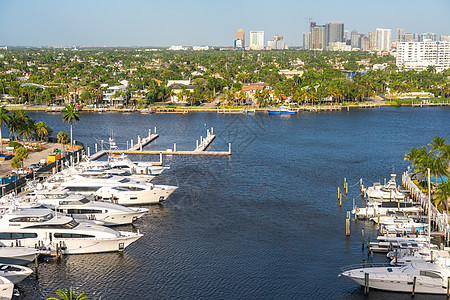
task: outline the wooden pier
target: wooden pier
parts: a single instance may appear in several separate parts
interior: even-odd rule
[[[302,110],[303,111],[315,112],[330,111],[339,111],[343,108],[340,106],[300,106],[298,109],[298,111]]]
[[[143,147],[147,145],[159,137],[159,134],[156,134],[156,126],[155,129],[155,133],[151,135],[151,130],[149,130],[149,136],[141,140],[138,135],[138,144],[133,145],[133,140],[131,140],[131,147],[126,150],[113,149],[109,150],[103,150],[99,151],[92,155],[90,155],[90,150],[88,146],[87,153],[90,160],[94,160],[98,159],[104,155],[108,153],[114,154],[118,154],[145,155],[160,155],[160,162],[153,162],[154,165],[162,165],[162,155],[184,155],[217,156],[231,156],[231,143],[229,143],[228,151],[206,151],[206,150],[217,136],[213,134],[213,127],[207,131],[206,138],[200,137],[200,144],[198,139],[196,142],[196,148],[192,151],[177,151],[176,143],[174,143],[173,149],[168,149],[164,151],[151,150],[143,150]]]
[[[211,130],[207,130],[207,134],[206,138],[200,137],[200,145],[198,139],[196,142],[196,148],[194,151],[196,152],[205,151],[216,137],[213,133],[213,129],[211,126]]]

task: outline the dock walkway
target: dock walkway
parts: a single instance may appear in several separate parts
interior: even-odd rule
[[[212,127],[210,132],[210,130],[207,130],[207,134],[206,138],[200,137],[200,144],[198,144],[198,139],[197,141],[197,145],[195,150],[193,151],[198,152],[205,151],[216,137],[213,133],[213,129]]]

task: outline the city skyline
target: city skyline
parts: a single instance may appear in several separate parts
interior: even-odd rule
[[[341,1],[337,5],[335,1],[325,0],[319,2],[285,0],[274,4],[266,0],[258,1],[252,0],[244,1],[210,2],[203,0],[195,0],[188,3],[178,0],[167,3],[153,1],[133,0],[128,2],[99,0],[94,2],[83,0],[75,2],[63,2],[51,0],[34,1],[26,0],[22,1],[0,0],[0,45],[17,46],[145,46],[165,47],[172,45],[208,45],[233,46],[236,30],[243,29],[247,35],[252,31],[264,30],[266,38],[279,34],[284,36],[288,46],[301,46],[304,32],[309,32],[309,17],[318,24],[324,24],[332,22],[343,22],[346,30],[350,32],[354,29],[365,34],[378,28],[388,28],[392,30],[394,42],[397,27],[409,32],[421,33],[432,32],[438,36],[449,35],[450,21],[445,15],[450,9],[450,2],[445,0],[431,0],[434,14],[421,14],[419,0],[410,1],[400,0],[395,2],[383,0],[372,3],[363,3],[353,0]],[[238,6],[241,14],[234,13]],[[420,14],[420,18],[412,17]]]

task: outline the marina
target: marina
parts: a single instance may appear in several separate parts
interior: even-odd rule
[[[53,293],[55,288],[69,284],[80,286],[93,298],[104,298],[108,292],[119,296],[112,299],[129,298],[146,292],[152,298],[200,297],[263,298],[266,293],[275,291],[281,299],[312,298],[363,299],[365,290],[351,280],[336,277],[344,266],[365,262],[370,268],[371,256],[366,247],[369,236],[372,243],[377,242],[377,228],[374,221],[350,218],[350,236],[343,234],[347,212],[353,209],[353,197],[359,209],[364,207],[360,201],[360,177],[366,187],[375,182],[388,183],[393,165],[397,171],[397,190],[407,164],[403,157],[410,147],[420,144],[427,144],[433,135],[444,135],[450,128],[427,126],[417,135],[400,137],[397,133],[383,128],[381,124],[389,123],[389,127],[395,127],[412,117],[420,117],[429,122],[446,119],[449,113],[443,108],[429,108],[430,113],[404,108],[384,108],[375,110],[343,110],[335,115],[300,113],[283,118],[260,115],[250,118],[244,115],[219,115],[212,113],[177,115],[124,115],[119,124],[112,123],[113,114],[85,114],[74,130],[75,137],[80,134],[85,146],[95,150],[96,136],[91,130],[98,124],[104,124],[106,132],[113,130],[117,147],[125,149],[131,135],[148,135],[148,125],[132,132],[126,129],[136,122],[144,124],[146,118],[151,118],[151,124],[158,125],[159,137],[150,144],[155,157],[139,153],[127,154],[132,161],[150,162],[158,159],[159,153],[173,147],[173,141],[177,141],[176,149],[193,149],[199,132],[191,128],[204,128],[205,123],[214,125],[214,133],[218,133],[206,152],[223,149],[233,142],[233,155],[226,157],[175,155],[168,153],[162,157],[162,166],[171,167],[152,179],[153,184],[179,186],[162,205],[146,206],[149,211],[132,224],[143,236],[121,252],[75,255],[64,255],[58,264],[51,258],[39,262],[39,282],[32,275],[20,283],[20,299],[41,299]],[[370,289],[370,298],[385,298],[402,299],[402,295]],[[383,254],[373,253],[373,265],[389,262]],[[57,114],[45,114],[46,122],[57,125],[61,122]],[[340,209],[336,199],[337,185],[343,194]],[[131,225],[114,226],[113,230],[132,231]],[[365,250],[361,251],[361,228],[365,231]],[[148,286],[152,282],[164,282],[149,291]],[[341,182],[344,176],[348,185],[346,194]],[[413,212],[426,222],[425,212]],[[321,260],[311,260],[311,248]],[[274,279],[271,272],[284,275],[282,279]],[[321,279],[330,282],[325,287],[320,284]],[[247,274],[260,274],[255,278],[249,278]],[[279,130],[287,131],[287,135],[279,135]],[[105,156],[98,159],[98,163],[105,162]],[[63,271],[70,266],[70,275]],[[431,236],[438,231],[434,226]],[[369,134],[372,130],[381,136]],[[409,190],[405,185],[399,191]],[[406,124],[406,130],[414,128]],[[355,147],[354,139],[360,141]]]

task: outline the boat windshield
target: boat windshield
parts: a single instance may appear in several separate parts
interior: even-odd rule
[[[121,183],[126,183],[130,182],[130,180],[125,178],[119,181]]]
[[[78,226],[80,224],[74,220],[64,224],[48,224],[38,225],[27,227],[28,228],[39,228],[58,229],[72,229]]]
[[[142,191],[145,189],[137,187],[132,187],[128,186],[126,187],[113,187],[111,188],[119,191]]]
[[[13,218],[8,221],[10,222],[43,222],[48,221],[53,218],[53,215],[50,213],[43,216],[25,216]]]
[[[62,205],[80,205],[85,204],[91,202],[88,199],[84,198],[83,199],[70,201],[59,201],[59,204]]]

